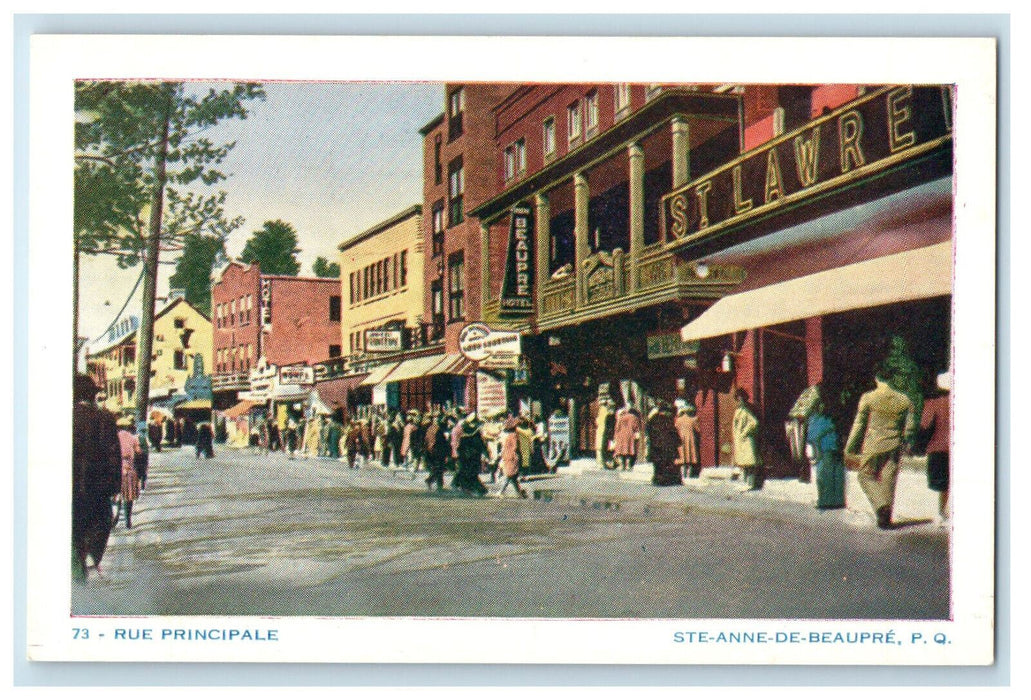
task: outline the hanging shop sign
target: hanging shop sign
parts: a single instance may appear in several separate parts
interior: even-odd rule
[[[505,356],[517,356],[521,354],[521,335],[516,332],[494,330],[482,323],[472,323],[463,328],[459,337],[459,349],[466,358],[477,362],[492,358],[496,359]]]
[[[477,371],[476,376],[477,402],[477,413],[482,417],[490,417],[507,412],[508,402],[507,385],[503,375],[498,375],[493,372]]]
[[[820,199],[827,192],[868,177],[889,172],[907,162],[913,162],[951,142],[951,89],[947,86],[897,86],[878,89],[767,143],[663,197],[663,229],[667,246],[675,249],[745,222],[762,220],[777,208],[787,209]]]
[[[697,354],[700,346],[699,341],[681,341],[680,330],[667,333],[661,333],[648,336],[646,340],[647,344],[647,356],[649,360]]]
[[[533,227],[532,212],[528,207],[518,206],[513,208],[510,217],[510,228],[505,272],[500,299],[500,313],[504,315],[520,315],[533,313],[534,308],[533,301],[534,274],[533,269]]]
[[[272,310],[271,291],[271,280],[262,278],[260,290],[261,316],[262,329],[266,329],[271,327],[272,319],[271,314]]]
[[[394,352],[402,350],[403,340],[403,332],[400,330],[379,330],[369,329],[364,331],[365,350],[368,352]]]

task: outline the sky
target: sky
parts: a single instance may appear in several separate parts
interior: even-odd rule
[[[298,231],[302,275],[311,275],[311,264],[319,255],[335,262],[338,244],[422,200],[422,140],[419,129],[444,110],[444,95],[441,83],[337,83],[283,82],[265,84],[266,100],[249,102],[250,114],[246,119],[226,121],[204,133],[215,143],[237,142],[220,169],[230,177],[217,186],[228,193],[225,206],[227,217],[243,216],[244,224],[230,235],[226,249],[231,258],[239,254],[252,233],[269,220],[285,220]],[[110,256],[99,256],[82,260],[80,334],[92,340],[103,334],[122,306],[140,274],[140,267],[121,271]],[[162,266],[157,295],[166,295],[174,265]],[[140,293],[138,289],[125,314],[139,313]]]

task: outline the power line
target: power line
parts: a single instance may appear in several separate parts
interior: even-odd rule
[[[108,333],[116,324],[127,307],[143,279],[146,269],[145,265],[141,267],[141,272],[134,285],[127,297],[121,308],[117,313],[107,328],[102,333],[97,335],[92,342],[95,342]]]

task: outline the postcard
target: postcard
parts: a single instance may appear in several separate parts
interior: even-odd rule
[[[991,665],[994,659],[995,43],[989,39],[692,39],[453,37],[36,36],[31,39],[28,648],[30,660],[381,663]]]

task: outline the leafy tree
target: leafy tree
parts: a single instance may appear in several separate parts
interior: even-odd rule
[[[183,251],[176,263],[176,269],[170,280],[170,287],[185,289],[185,299],[206,315],[211,316],[211,274],[216,265],[225,259],[225,244],[223,239],[215,236],[193,234],[185,237]]]
[[[297,233],[293,226],[280,220],[265,222],[262,229],[254,232],[241,253],[240,258],[244,263],[258,262],[263,274],[297,276],[301,267],[296,257],[300,250],[297,246]]]
[[[884,361],[884,366],[890,375],[889,382],[892,387],[908,396],[915,405],[917,416],[922,415],[923,403],[923,372],[913,357],[904,338],[892,335],[887,356]]]
[[[325,258],[319,255],[312,264],[312,269],[315,276],[325,278],[339,278],[341,270],[338,263],[331,263]]]
[[[241,218],[227,219],[224,210],[225,192],[209,190],[226,177],[217,167],[235,144],[217,145],[202,134],[226,119],[247,118],[247,101],[265,96],[261,86],[254,84],[232,84],[221,90],[209,89],[206,94],[197,94],[196,87],[174,82],[80,81],[75,84],[75,307],[73,332],[77,332],[78,254],[112,254],[122,268],[143,264],[143,296],[137,358],[136,420],[145,419],[149,400],[150,371],[157,274],[162,252],[181,252],[187,236],[204,234],[222,240],[243,222]]]

